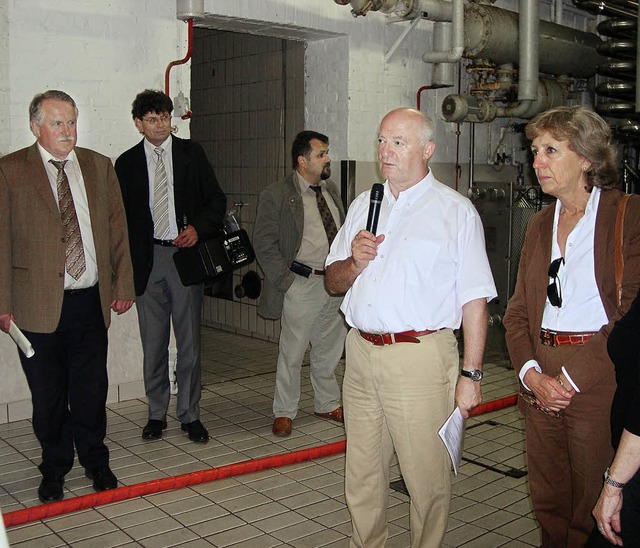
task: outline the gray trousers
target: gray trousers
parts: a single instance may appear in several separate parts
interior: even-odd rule
[[[300,396],[300,378],[302,362],[307,348],[311,343],[310,362],[310,376],[314,392],[314,407],[316,412],[331,412],[341,404],[340,390],[335,377],[335,368],[342,355],[347,328],[339,309],[343,297],[329,296],[324,286],[324,277],[312,274],[308,279],[298,275],[285,295],[282,315],[273,410],[275,417],[296,418]]]
[[[172,258],[177,248],[154,245],[154,265],[144,294],[138,297],[136,303],[144,356],[143,363],[145,390],[149,407],[149,419],[165,421],[170,398],[170,383],[168,373],[169,348],[171,323],[173,323],[177,350],[177,360],[176,373],[178,386],[177,403],[177,417],[183,424],[199,419],[200,414],[199,403],[201,394],[200,349],[200,329],[203,294],[203,284],[198,284],[186,287],[181,282]]]

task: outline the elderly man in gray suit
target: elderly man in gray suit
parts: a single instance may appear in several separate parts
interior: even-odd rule
[[[310,374],[314,392],[315,415],[343,423],[340,389],[335,378],[335,369],[343,351],[346,334],[346,325],[339,310],[342,298],[328,295],[324,285],[324,263],[331,243],[344,219],[344,210],[337,187],[330,179],[329,138],[315,131],[302,131],[295,137],[291,151],[293,171],[286,179],[271,184],[260,195],[254,229],[253,241],[257,257],[265,276],[264,290],[260,303],[259,314],[268,319],[282,318],[273,409],[275,418],[272,428],[274,435],[284,437],[291,434],[293,420],[297,414],[300,395],[300,372],[306,348],[311,344],[310,361]]]

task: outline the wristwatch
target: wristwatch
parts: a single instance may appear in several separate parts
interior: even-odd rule
[[[625,487],[626,483],[619,482],[612,479],[610,475],[610,470],[611,469],[607,468],[604,473],[604,483],[605,483],[612,486],[616,488],[620,488],[621,489]]]
[[[483,371],[478,369],[473,370],[469,371],[462,369],[460,373],[461,373],[462,376],[469,378],[473,381],[476,382],[480,382],[483,378]]]

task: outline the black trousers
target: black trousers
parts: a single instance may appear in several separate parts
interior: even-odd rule
[[[42,447],[42,462],[39,467],[42,474],[52,474],[65,475],[73,466],[75,445],[81,465],[88,468],[109,465],[109,452],[104,442],[106,434],[106,401],[108,386],[107,367],[107,332],[101,310],[98,285],[88,289],[65,291],[60,321],[54,333],[25,332],[35,351],[35,355],[28,359],[20,351],[20,359],[32,395],[34,432]]]

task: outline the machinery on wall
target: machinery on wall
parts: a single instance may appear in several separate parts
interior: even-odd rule
[[[617,0],[597,1],[573,0],[574,5],[581,9],[607,18],[598,23],[597,32],[606,38],[598,47],[598,52],[607,59],[597,65],[598,82],[595,87],[596,99],[594,107],[597,112],[609,119],[616,119],[611,124],[614,131],[614,138],[621,144],[622,172],[622,180],[625,192],[640,192],[640,180],[638,174],[640,151],[640,72],[637,68],[640,64],[640,43],[638,39],[638,20],[640,16],[640,5],[637,0]]]
[[[445,120],[452,122],[490,122],[499,117],[530,118],[547,109],[564,104],[575,89],[583,86],[582,81],[595,75],[598,63],[606,61],[596,50],[602,41],[597,35],[539,19],[539,0],[518,0],[518,13],[494,6],[488,2],[453,0],[335,0],[339,5],[351,4],[353,16],[365,15],[370,11],[379,11],[402,20],[411,19],[423,19],[434,21],[433,42],[430,50],[422,54],[423,61],[433,64],[432,87],[451,87],[453,83],[453,66],[461,59],[467,60],[466,66],[469,82],[466,93],[449,95],[443,100],[442,111]],[[450,70],[443,70],[442,65],[450,65]]]
[[[525,184],[521,164],[515,180],[499,182],[480,179],[474,175],[474,155],[475,125],[507,118],[529,119],[541,112],[570,102],[593,102],[594,108],[609,121],[622,151],[623,179],[626,192],[638,190],[638,160],[640,145],[640,87],[637,68],[640,57],[637,28],[639,8],[638,0],[548,0],[548,14],[553,21],[540,20],[540,0],[514,0],[518,13],[497,7],[489,0],[333,0],[338,4],[351,6],[353,17],[364,16],[371,11],[381,11],[393,21],[411,21],[411,29],[419,19],[434,21],[431,47],[425,52],[415,52],[432,65],[432,81],[428,89],[453,87],[455,67],[467,74],[464,91],[446,96],[442,102],[442,116],[447,122],[470,123],[469,196],[482,217],[488,255],[498,291],[498,299],[489,307],[493,325],[497,325],[514,287],[520,251],[529,220],[543,205],[544,196],[538,186]],[[581,9],[604,18],[597,27],[598,34],[583,31],[561,24],[563,9],[579,15]],[[501,134],[517,125],[507,122]]]

